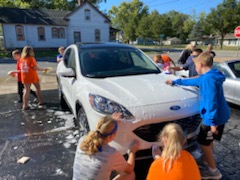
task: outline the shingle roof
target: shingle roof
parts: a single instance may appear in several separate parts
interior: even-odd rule
[[[66,19],[65,21],[64,18],[70,12],[66,11],[60,11],[45,9],[22,9],[16,8],[0,7],[0,23],[5,23],[10,24],[14,23],[27,24],[47,25],[67,25]]]

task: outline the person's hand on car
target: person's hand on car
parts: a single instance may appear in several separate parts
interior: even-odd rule
[[[172,80],[168,80],[164,82],[169,85],[173,85],[173,81]]]
[[[122,116],[122,113],[120,112],[115,112],[112,114],[112,118],[117,121],[121,121],[120,120]]]
[[[140,145],[139,141],[135,139],[132,144],[129,150],[129,153],[134,153],[135,154],[138,150]]]

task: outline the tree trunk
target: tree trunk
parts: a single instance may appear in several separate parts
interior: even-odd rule
[[[225,35],[223,32],[221,35],[220,46],[221,50],[222,49],[224,37]]]

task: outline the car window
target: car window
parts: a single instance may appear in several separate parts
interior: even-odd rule
[[[63,60],[66,67],[68,66],[69,57],[71,52],[71,48],[67,49],[64,55],[64,59]]]
[[[80,58],[81,71],[83,75],[90,77],[95,77],[100,78],[117,76],[136,75],[154,73],[160,73],[160,71],[149,58],[140,51],[136,49],[132,48],[100,48],[98,49],[91,49],[83,51],[79,54]]]
[[[228,65],[232,71],[235,75],[235,76],[239,78],[240,76],[240,61],[236,61],[234,62],[228,63]]]
[[[75,51],[72,49],[69,55],[69,58],[67,67],[70,68],[72,68],[75,72],[76,68],[76,64],[75,55]]]

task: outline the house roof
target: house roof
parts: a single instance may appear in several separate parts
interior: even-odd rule
[[[60,11],[45,9],[24,9],[16,8],[0,7],[0,23],[13,24],[19,24],[17,23],[24,24],[28,24],[47,25],[67,25],[67,23],[64,19],[64,16],[70,12],[66,11]]]
[[[237,39],[234,34],[235,33],[229,33],[225,35],[224,37],[225,41],[227,39]],[[221,39],[220,37],[219,39]]]
[[[90,3],[86,1],[85,0],[82,4],[68,14],[64,17],[64,19],[68,19],[68,17],[75,13],[75,12],[79,10],[79,9],[84,7],[84,5],[88,4],[94,9],[102,16],[106,19],[107,22],[111,22],[109,18],[104,14],[100,11],[94,6]]]

